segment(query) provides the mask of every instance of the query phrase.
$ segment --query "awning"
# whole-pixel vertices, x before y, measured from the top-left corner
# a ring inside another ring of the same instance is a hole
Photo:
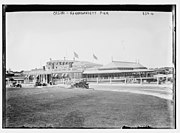
[[[64,77],[65,75],[65,73],[62,73],[61,77]]]
[[[69,73],[82,72],[82,70],[78,70],[74,69],[76,70],[72,69],[74,70],[54,70],[56,71],[50,70],[48,70],[44,71],[46,70],[35,71],[31,71],[26,74],[29,75],[35,75],[48,74],[56,74],[60,73],[58,74],[63,73]]]
[[[13,77],[9,78],[9,81],[14,81],[21,80],[19,81],[25,80],[25,77],[19,76],[21,77]]]
[[[167,75],[163,74],[156,74],[158,75],[154,75],[154,77],[167,77]]]
[[[68,77],[70,75],[67,73],[66,72],[65,77]]]

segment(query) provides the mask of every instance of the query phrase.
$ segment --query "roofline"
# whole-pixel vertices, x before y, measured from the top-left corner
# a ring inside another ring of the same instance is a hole
[[[139,69],[147,69],[147,67],[117,67],[113,66],[115,67],[102,67],[97,69],[102,70],[109,70],[117,68],[115,69],[117,70],[123,68],[132,68],[132,70],[136,69],[134,70]]]
[[[25,74],[28,75],[32,75],[45,74],[50,74],[63,73],[81,73],[84,71],[78,70],[71,70],[67,71],[69,70],[65,71],[67,70],[61,71],[56,70],[56,71],[49,70],[47,71],[32,71],[28,73]]]
[[[107,70],[101,71],[97,70],[93,71],[84,71],[83,74],[105,74],[108,73],[106,74],[115,73],[124,73],[133,72],[131,73],[136,72],[153,72],[153,70],[145,69],[137,69],[139,70],[135,69],[137,70]]]
[[[111,62],[115,62],[128,63],[133,63],[140,64],[136,62],[123,61],[114,61],[114,60]]]
[[[96,65],[103,66],[102,64],[99,64],[87,61],[83,61],[71,60],[50,60],[52,61],[48,61],[45,63],[54,62],[61,62],[59,61],[66,62],[72,62],[77,63],[75,62],[80,63],[82,62],[94,64]]]
[[[80,62],[76,60],[52,60],[50,61],[46,61],[49,62],[57,62],[61,61],[72,62]]]

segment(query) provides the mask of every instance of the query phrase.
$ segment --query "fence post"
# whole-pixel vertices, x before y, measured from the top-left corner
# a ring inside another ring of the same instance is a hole
[[[98,76],[97,78],[97,85],[98,83]]]

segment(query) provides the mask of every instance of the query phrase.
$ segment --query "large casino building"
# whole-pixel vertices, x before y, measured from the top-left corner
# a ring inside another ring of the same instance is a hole
[[[67,60],[63,59],[65,60],[51,60],[46,63],[46,66],[43,66],[43,69],[34,69],[30,71],[24,72],[26,75],[26,81],[24,82],[29,83],[39,81],[39,82],[48,83],[52,82],[57,84],[65,81],[81,79],[83,78],[83,72],[88,69],[94,68],[98,68],[103,66],[102,65],[85,61]]]
[[[139,63],[133,62],[116,61],[112,61],[112,62],[108,64],[98,68],[92,69],[88,69],[83,72],[83,77],[89,80],[90,81],[94,81],[94,79],[101,81],[101,80],[105,81],[107,79],[111,79],[113,81],[117,81],[121,79],[130,78],[136,79],[134,78],[148,78],[153,76],[153,71],[148,69]]]
[[[152,78],[153,76],[153,70],[150,70],[145,67],[139,63],[134,62],[114,61],[113,61],[108,64],[103,66],[103,65],[85,61],[67,60],[63,59],[65,60],[51,60],[47,62],[45,67],[44,65],[42,69],[32,69],[34,70],[23,72],[26,76],[25,81],[25,83],[33,83],[37,81],[45,83],[49,83],[52,82],[56,84],[64,83],[66,81],[72,81],[81,79],[85,79],[89,82],[103,82],[107,81],[108,82],[112,82],[114,81],[119,82],[122,80],[130,79],[130,78],[134,79],[143,78]]]

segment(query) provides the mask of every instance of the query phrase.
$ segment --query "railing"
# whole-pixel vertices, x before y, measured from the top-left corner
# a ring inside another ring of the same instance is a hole
[[[86,78],[70,79],[54,79],[50,82],[53,82],[53,84],[69,84],[73,83],[78,82],[81,80],[85,80],[89,83],[97,83],[97,84],[101,83],[116,84],[114,83],[123,84],[158,84],[165,83],[169,81],[168,79],[163,80],[163,82],[160,78],[150,77],[136,77],[138,78],[132,77],[122,77],[106,78],[99,78],[101,77],[97,78],[97,77],[95,78]],[[32,82],[23,82],[26,83],[35,83],[34,81]],[[171,83],[173,82],[171,81],[170,81]]]
[[[162,80],[159,79],[161,78],[149,77],[143,77],[133,78],[127,77],[129,78],[121,77],[119,78],[105,78],[107,79],[103,78],[89,78],[85,79],[88,81],[86,82],[93,83],[98,83],[96,84],[101,83],[111,83],[109,84],[114,83],[122,83],[127,84],[125,83],[132,84],[159,84],[163,83],[168,82],[168,79]]]

